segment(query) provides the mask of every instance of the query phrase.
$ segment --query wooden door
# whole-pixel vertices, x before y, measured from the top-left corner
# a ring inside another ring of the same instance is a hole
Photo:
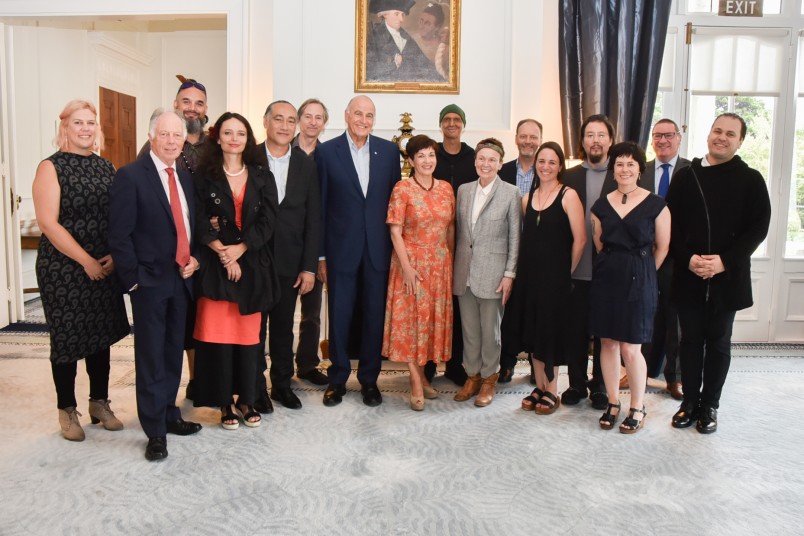
[[[114,164],[115,168],[119,168],[135,159],[137,150],[135,146],[136,134],[136,101],[135,97],[116,92],[106,88],[100,87],[100,121],[105,139],[105,147],[101,153],[103,157],[108,159]]]

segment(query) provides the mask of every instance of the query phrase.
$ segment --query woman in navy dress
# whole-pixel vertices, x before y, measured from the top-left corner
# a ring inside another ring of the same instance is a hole
[[[604,430],[612,429],[619,415],[621,406],[619,400],[620,356],[624,362],[631,386],[630,411],[620,426],[621,433],[634,433],[641,428],[646,414],[643,402],[647,378],[646,362],[641,352],[641,344],[651,341],[658,294],[656,272],[668,253],[670,237],[670,214],[662,198],[637,185],[639,178],[646,166],[644,152],[635,144],[628,141],[614,145],[609,153],[609,169],[613,171],[617,189],[597,201],[591,208],[593,237],[597,253],[594,261],[590,297],[591,303],[590,330],[593,335],[601,338],[601,366],[608,397],[608,408],[598,422]]]

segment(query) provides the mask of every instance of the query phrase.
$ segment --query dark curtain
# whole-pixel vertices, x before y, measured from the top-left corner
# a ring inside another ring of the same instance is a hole
[[[577,157],[580,140],[580,127],[584,118],[597,113],[606,114],[616,128],[616,141],[636,141],[642,148],[647,145],[655,102],[671,6],[670,0],[561,0],[559,45],[560,84],[564,145],[566,153]]]

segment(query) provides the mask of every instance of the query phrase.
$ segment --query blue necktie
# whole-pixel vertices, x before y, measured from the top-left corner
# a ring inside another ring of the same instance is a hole
[[[669,189],[670,179],[669,171],[670,165],[669,163],[665,163],[660,166],[663,170],[660,180],[658,191],[658,195],[665,199]]]

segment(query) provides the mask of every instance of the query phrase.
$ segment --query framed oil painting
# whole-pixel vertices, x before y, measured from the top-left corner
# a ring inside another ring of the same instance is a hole
[[[405,93],[432,93],[455,94],[459,93],[460,0],[356,0],[355,92]]]

